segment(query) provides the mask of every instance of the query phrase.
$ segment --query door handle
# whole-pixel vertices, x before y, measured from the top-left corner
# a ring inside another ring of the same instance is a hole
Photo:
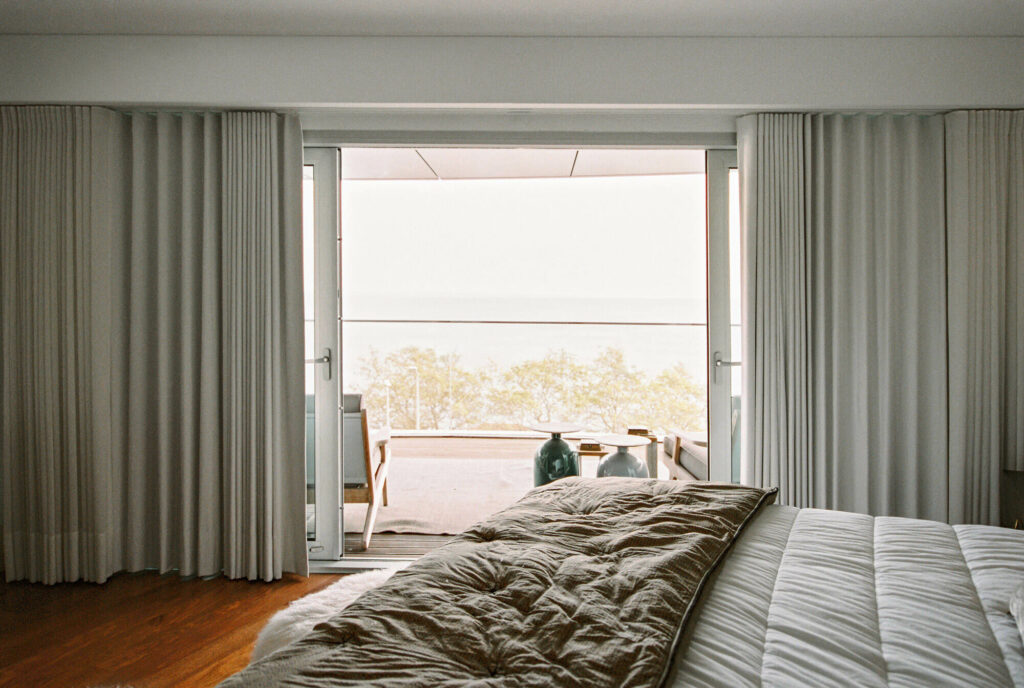
[[[721,352],[716,351],[713,360],[714,367],[713,376],[713,382],[717,383],[718,370],[723,367],[733,367],[742,365],[740,361],[727,361],[722,358]]]
[[[332,376],[332,353],[330,348],[326,348],[323,355],[317,358],[305,359],[306,364],[327,364],[327,369],[326,380],[330,380]]]

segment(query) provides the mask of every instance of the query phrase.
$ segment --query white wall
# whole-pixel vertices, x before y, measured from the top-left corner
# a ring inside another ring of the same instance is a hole
[[[0,36],[0,103],[92,103],[113,105],[323,108],[349,106],[385,108],[447,104],[506,108],[554,105],[592,109],[613,108],[736,112],[763,109],[947,109],[957,107],[1024,107],[1024,38],[294,38],[266,37],[48,36]]]

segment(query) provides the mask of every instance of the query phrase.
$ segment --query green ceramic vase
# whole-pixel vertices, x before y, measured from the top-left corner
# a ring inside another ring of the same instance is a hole
[[[580,475],[579,453],[562,439],[560,434],[554,433],[552,438],[543,443],[536,451],[534,459],[534,466],[535,486],[541,486],[563,477]]]

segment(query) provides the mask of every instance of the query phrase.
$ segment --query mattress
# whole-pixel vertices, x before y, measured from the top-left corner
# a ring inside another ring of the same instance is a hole
[[[877,517],[842,512],[769,506],[739,538],[705,597],[685,646],[677,656],[669,685],[675,688],[706,686],[1024,686],[1024,646],[1007,606],[1012,590],[1024,580],[1024,531],[981,526],[955,526],[914,519]]]

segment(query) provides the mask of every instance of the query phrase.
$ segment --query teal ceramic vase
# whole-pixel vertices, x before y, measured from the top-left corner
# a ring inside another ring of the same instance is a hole
[[[564,477],[580,475],[579,453],[562,439],[560,433],[553,433],[552,438],[543,443],[537,450],[534,457],[534,486],[541,486]]]
[[[624,446],[613,452],[605,455],[598,464],[597,477],[606,477],[610,476],[644,478],[649,478],[649,472],[647,466],[633,455]]]
[[[597,441],[604,445],[617,447],[616,451],[605,455],[598,464],[597,477],[607,477],[611,476],[639,478],[650,478],[647,466],[627,450],[631,447],[637,447],[649,445],[651,441],[645,437],[634,435],[613,435],[598,436]]]

